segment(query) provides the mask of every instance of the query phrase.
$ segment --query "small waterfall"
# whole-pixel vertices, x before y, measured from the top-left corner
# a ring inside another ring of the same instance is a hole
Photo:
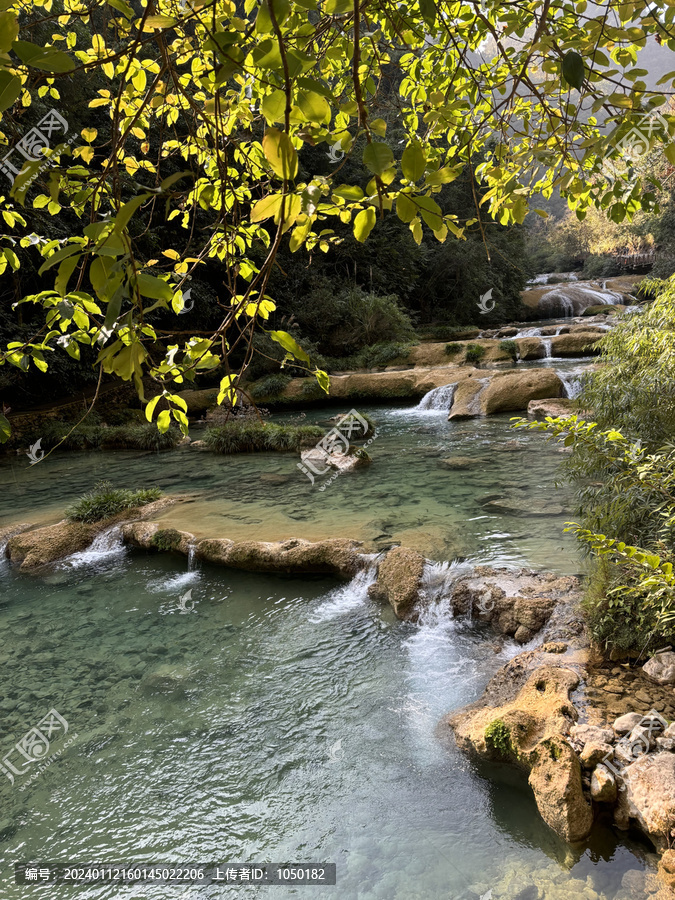
[[[520,331],[516,334],[514,339],[529,337],[541,337],[541,328],[537,327],[530,327]]]
[[[547,292],[541,296],[538,306],[541,312],[551,317],[565,316],[570,317],[583,314],[584,310],[591,306],[623,304],[623,297],[620,293],[607,289],[595,287],[589,283],[580,282],[576,284],[561,285]]]
[[[583,387],[584,373],[574,372],[563,372],[557,371],[556,373],[560,379],[563,385],[564,397],[570,399],[576,399],[579,395]]]
[[[542,337],[541,342],[544,347],[545,353],[545,358],[551,358],[552,354],[551,352],[552,346],[552,338],[546,338]]]
[[[452,616],[452,607],[450,602],[455,584],[459,578],[465,576],[474,568],[473,564],[457,561],[449,562],[434,562],[426,560],[421,581],[420,595],[423,605],[420,613],[419,624],[433,624],[439,613],[445,618],[449,609]]]
[[[350,582],[329,592],[321,604],[309,617],[309,621],[314,624],[318,624],[336,619],[357,608],[365,605],[368,599],[368,588],[375,582],[377,570],[376,563],[377,555],[373,554],[367,558],[368,564],[364,569],[357,573]]]
[[[123,554],[125,550],[122,538],[122,532],[120,526],[114,526],[100,533],[94,540],[88,549],[73,554],[64,560],[61,565],[72,568],[77,568],[110,560]]]
[[[430,390],[420,401],[414,411],[443,411],[448,412],[452,406],[457,383],[453,383]]]
[[[490,382],[490,377],[479,379],[477,380],[481,385],[481,387],[472,399],[467,405],[468,412],[473,416],[481,416],[481,411],[480,398],[484,389]]]
[[[198,567],[196,561],[196,542],[190,542],[188,546],[188,572],[194,572]]]

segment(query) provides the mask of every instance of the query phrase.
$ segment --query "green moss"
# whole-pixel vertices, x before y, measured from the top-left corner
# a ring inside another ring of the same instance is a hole
[[[150,543],[160,551],[171,551],[177,549],[181,541],[181,536],[180,532],[174,529],[161,529],[155,533]]]
[[[66,516],[69,520],[90,523],[109,518],[124,510],[142,506],[159,499],[162,493],[158,488],[141,489],[135,491],[127,489],[115,489],[109,481],[103,481],[97,483],[92,491],[84,495],[66,509]]]
[[[501,720],[497,719],[490,723],[486,728],[484,734],[485,742],[488,747],[505,755],[513,754],[515,752],[512,744],[510,731],[507,725]]]
[[[548,750],[550,756],[554,761],[558,761],[562,755],[562,751],[559,745],[551,740],[542,740],[542,746]]]

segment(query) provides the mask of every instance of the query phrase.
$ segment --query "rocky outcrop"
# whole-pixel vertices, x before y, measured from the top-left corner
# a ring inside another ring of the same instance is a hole
[[[551,355],[554,357],[574,357],[594,355],[598,352],[594,345],[602,338],[604,332],[584,331],[571,334],[562,334],[551,338]]]
[[[417,551],[402,547],[395,547],[378,563],[376,581],[369,589],[369,595],[374,599],[390,603],[399,619],[415,619],[418,611],[416,607],[421,597],[422,583],[425,562],[425,558]]]
[[[546,398],[556,398],[562,396],[563,385],[556,373],[550,369],[525,369],[518,372],[501,373],[495,374],[480,396],[480,411],[483,416],[501,412],[526,410],[530,401]]]
[[[581,586],[579,579],[569,576],[557,576],[550,574],[539,574],[527,569],[518,570],[485,566],[479,566],[469,575],[458,579],[452,591],[452,607],[455,615],[469,615],[479,621],[489,623],[502,634],[512,636],[520,643],[529,642],[546,624],[557,604],[563,601],[568,604],[581,600]]]
[[[620,791],[618,819],[627,818],[634,821],[650,838],[658,849],[668,849],[675,838],[675,753],[666,751],[652,753],[645,753],[623,771],[625,791]]]
[[[548,398],[546,399],[530,401],[527,408],[527,415],[529,419],[537,419],[542,420],[548,417],[557,417],[571,415],[574,411],[574,403],[571,399],[563,398],[554,399]]]
[[[365,450],[350,447],[349,451],[341,455],[332,455],[328,456],[320,450],[316,448],[301,451],[301,459],[303,463],[309,463],[312,472],[322,472],[327,475],[327,469],[331,469],[342,473],[369,465],[373,461]]]
[[[458,385],[454,395],[453,402],[448,415],[448,420],[459,420],[476,417],[480,415],[479,395],[488,382],[488,378],[475,373],[461,381]]]
[[[458,746],[465,751],[491,761],[510,762],[526,772],[541,816],[556,833],[569,842],[581,841],[590,831],[593,820],[592,806],[583,791],[580,761],[563,735],[577,719],[577,712],[570,700],[570,693],[579,683],[579,675],[569,667],[550,664],[540,666],[529,672],[527,662],[516,657],[490,681],[481,700],[449,717],[447,722],[453,730]]]
[[[520,360],[526,361],[542,359],[546,356],[546,350],[545,346],[539,337],[533,336],[520,338],[515,341]]]
[[[130,523],[122,528],[122,535],[125,542],[147,550],[173,550],[187,554],[191,548],[196,557],[208,562],[240,570],[284,574],[299,574],[312,573],[332,575],[341,578],[352,578],[367,562],[360,550],[361,545],[357,542],[344,539],[333,539],[315,542],[294,539],[278,542],[233,541],[228,539],[204,539],[197,542],[194,535],[166,528],[161,529],[157,523]],[[178,536],[173,545],[167,547],[167,541],[161,539],[161,532]]]
[[[148,519],[179,499],[166,497],[142,507],[125,510],[113,517],[89,524],[65,519],[55,524],[22,532],[11,537],[7,545],[7,554],[12,562],[19,564],[22,570],[36,570],[87,548],[100,533],[120,523],[134,519]]]

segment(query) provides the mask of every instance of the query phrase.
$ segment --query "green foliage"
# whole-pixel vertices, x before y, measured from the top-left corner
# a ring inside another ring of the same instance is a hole
[[[477,363],[483,358],[486,352],[485,348],[481,344],[469,343],[466,348],[465,361],[471,363]]]
[[[271,399],[278,397],[292,380],[291,376],[279,373],[266,376],[256,382],[249,387],[248,391],[252,399],[256,401],[261,401]]]
[[[506,724],[500,719],[496,719],[485,728],[484,735],[486,744],[489,748],[498,752],[505,756],[515,753],[512,743],[510,730]]]
[[[176,550],[180,545],[182,538],[180,532],[174,529],[159,529],[154,535],[151,541],[152,546],[161,551],[166,552]]]
[[[279,452],[300,450],[314,446],[325,434],[324,430],[317,426],[296,426],[249,422],[240,424],[235,420],[224,425],[207,428],[203,437],[209,450],[223,454],[272,451]]]
[[[418,334],[422,340],[442,341],[445,340],[469,340],[478,336],[480,332],[479,328],[453,325],[438,325],[434,326],[428,326],[418,329]]]
[[[612,315],[618,313],[619,311],[617,307],[612,305],[598,305],[587,307],[582,314],[589,317],[599,315]]]
[[[354,369],[382,368],[396,360],[405,360],[409,355],[413,346],[413,343],[386,342],[373,345],[347,357],[339,358],[325,358],[326,369],[331,373]]]
[[[125,510],[143,506],[160,498],[162,494],[161,490],[157,488],[142,489],[134,491],[127,489],[117,489],[108,481],[101,481],[96,484],[93,490],[81,497],[65,510],[66,517],[72,521],[78,521],[88,523],[96,522],[110,518]]]
[[[518,351],[516,343],[514,340],[502,340],[499,344],[499,349],[504,353],[509,355],[514,361],[517,360],[518,355]]]
[[[448,343],[445,347],[445,353],[448,355],[455,355],[460,352],[461,352],[463,348],[461,344],[457,343]]]

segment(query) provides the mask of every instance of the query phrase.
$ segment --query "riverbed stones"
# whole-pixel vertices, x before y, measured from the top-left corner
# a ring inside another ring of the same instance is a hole
[[[584,745],[580,755],[580,761],[584,769],[593,770],[604,759],[611,754],[613,749],[611,744],[602,742],[589,742]]]
[[[662,685],[675,683],[675,653],[671,651],[667,651],[654,656],[647,661],[642,668],[644,672],[650,680],[657,684]]]
[[[376,582],[370,587],[368,592],[371,598],[385,602],[389,602],[398,618],[414,620],[418,614],[416,607],[421,596],[421,588],[425,562],[425,558],[417,551],[402,547],[395,547],[378,564]]]
[[[639,713],[631,712],[617,718],[613,724],[613,729],[617,735],[624,735],[629,733],[641,722],[643,717]]]
[[[611,744],[614,739],[614,734],[612,728],[597,726],[583,723],[572,726],[570,730],[570,737],[575,744],[581,748],[588,743],[602,743]]]

